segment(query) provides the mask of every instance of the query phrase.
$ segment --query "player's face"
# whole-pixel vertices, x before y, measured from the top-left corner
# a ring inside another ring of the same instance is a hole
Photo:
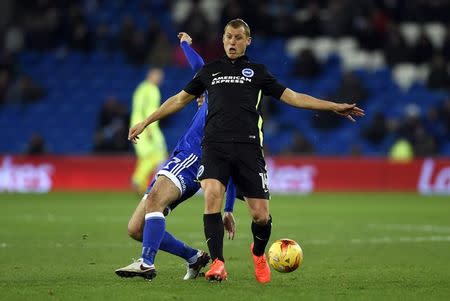
[[[232,26],[227,26],[224,33],[223,38],[224,49],[226,54],[229,58],[233,60],[245,54],[246,48],[251,42],[251,37],[247,37],[244,27],[241,26],[237,28],[233,28]]]

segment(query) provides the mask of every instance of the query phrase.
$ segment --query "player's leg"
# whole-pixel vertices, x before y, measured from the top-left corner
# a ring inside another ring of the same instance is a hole
[[[129,236],[135,240],[142,242],[142,236],[144,224],[145,212],[145,199],[147,198],[147,194],[146,193],[140,202],[139,202],[128,223],[128,228],[127,226],[128,234]]]
[[[224,194],[226,189],[227,182],[230,176],[229,153],[226,145],[216,144],[212,144],[203,148],[202,159],[202,165],[199,170],[199,178],[201,181],[201,186],[204,192],[205,205],[204,214],[204,231],[206,240],[213,262],[209,271],[205,272],[205,277],[209,280],[216,280],[220,281],[227,278],[227,273],[224,264],[223,247],[224,229],[221,212]]]
[[[162,225],[166,221],[161,216],[161,211],[165,212],[169,205],[173,208],[196,193],[200,187],[196,179],[196,174],[198,167],[197,157],[192,154],[181,154],[173,158],[158,172],[157,179],[149,187],[146,194],[143,199],[137,207],[128,225],[128,231],[133,238],[138,239],[142,237],[142,229],[151,233],[149,243],[150,252],[155,252],[158,244],[160,249],[183,258],[187,261],[187,272],[183,279],[195,279],[202,268],[209,262],[209,255],[205,252],[192,248],[165,231],[161,241],[160,239]],[[140,271],[141,264],[150,266],[149,261],[145,262],[143,257],[136,262],[115,272],[120,276],[130,277],[133,276],[141,276]],[[156,218],[150,218],[143,223],[146,212],[153,212],[153,216],[159,216]],[[154,261],[154,256],[148,260]]]
[[[142,251],[140,259],[125,267],[116,270],[116,274],[122,277],[129,277],[140,276],[150,280],[156,276],[156,270],[154,264],[156,254],[165,235],[165,218],[162,212],[167,205],[172,201],[180,197],[180,190],[166,177],[160,175],[152,185],[150,190],[145,196],[136,209],[131,221],[138,230],[140,221],[136,220],[144,214],[144,219],[142,237]],[[144,212],[141,211],[144,207]]]
[[[236,163],[233,169],[233,180],[241,194],[245,196],[252,219],[251,228],[253,236],[253,242],[251,245],[251,250],[253,257],[256,278],[259,282],[266,283],[270,281],[270,270],[264,252],[270,238],[272,225],[271,221],[271,217],[269,213],[269,201],[270,196],[267,184],[267,175],[264,158],[261,149],[256,145],[243,145],[237,158]]]

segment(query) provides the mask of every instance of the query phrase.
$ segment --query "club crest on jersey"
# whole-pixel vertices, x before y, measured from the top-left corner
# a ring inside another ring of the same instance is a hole
[[[246,77],[253,77],[254,73],[254,71],[253,70],[249,68],[246,68],[242,70],[242,74]]]

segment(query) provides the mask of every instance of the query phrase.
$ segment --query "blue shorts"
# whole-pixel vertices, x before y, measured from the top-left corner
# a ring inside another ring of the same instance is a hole
[[[174,209],[179,204],[191,197],[200,189],[200,184],[197,178],[197,172],[200,165],[200,160],[195,154],[185,151],[181,151],[173,154],[164,164],[157,173],[154,179],[148,188],[146,194],[150,192],[158,176],[163,175],[170,179],[180,191],[180,198],[171,204],[169,205],[170,209]]]

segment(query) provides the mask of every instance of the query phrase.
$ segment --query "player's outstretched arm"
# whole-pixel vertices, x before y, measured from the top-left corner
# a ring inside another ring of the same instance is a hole
[[[203,66],[205,64],[204,61],[200,55],[192,48],[190,46],[192,43],[192,38],[185,32],[181,32],[177,34],[180,41],[180,45],[190,65],[194,72],[198,72]]]
[[[184,107],[191,101],[196,97],[189,94],[183,90],[166,100],[158,109],[151,114],[143,121],[138,123],[131,128],[129,130],[128,140],[132,141],[133,143],[137,143],[137,139],[139,139],[139,134],[141,134],[147,126],[156,121],[163,119],[163,118],[173,114],[180,110]]]
[[[280,98],[283,101],[290,105],[300,108],[315,110],[332,111],[340,115],[344,116],[348,119],[354,122],[356,120],[352,117],[360,117],[364,116],[364,110],[356,106],[356,104],[338,103],[318,99],[314,97],[310,96],[306,94],[298,93],[288,88],[286,88]]]

